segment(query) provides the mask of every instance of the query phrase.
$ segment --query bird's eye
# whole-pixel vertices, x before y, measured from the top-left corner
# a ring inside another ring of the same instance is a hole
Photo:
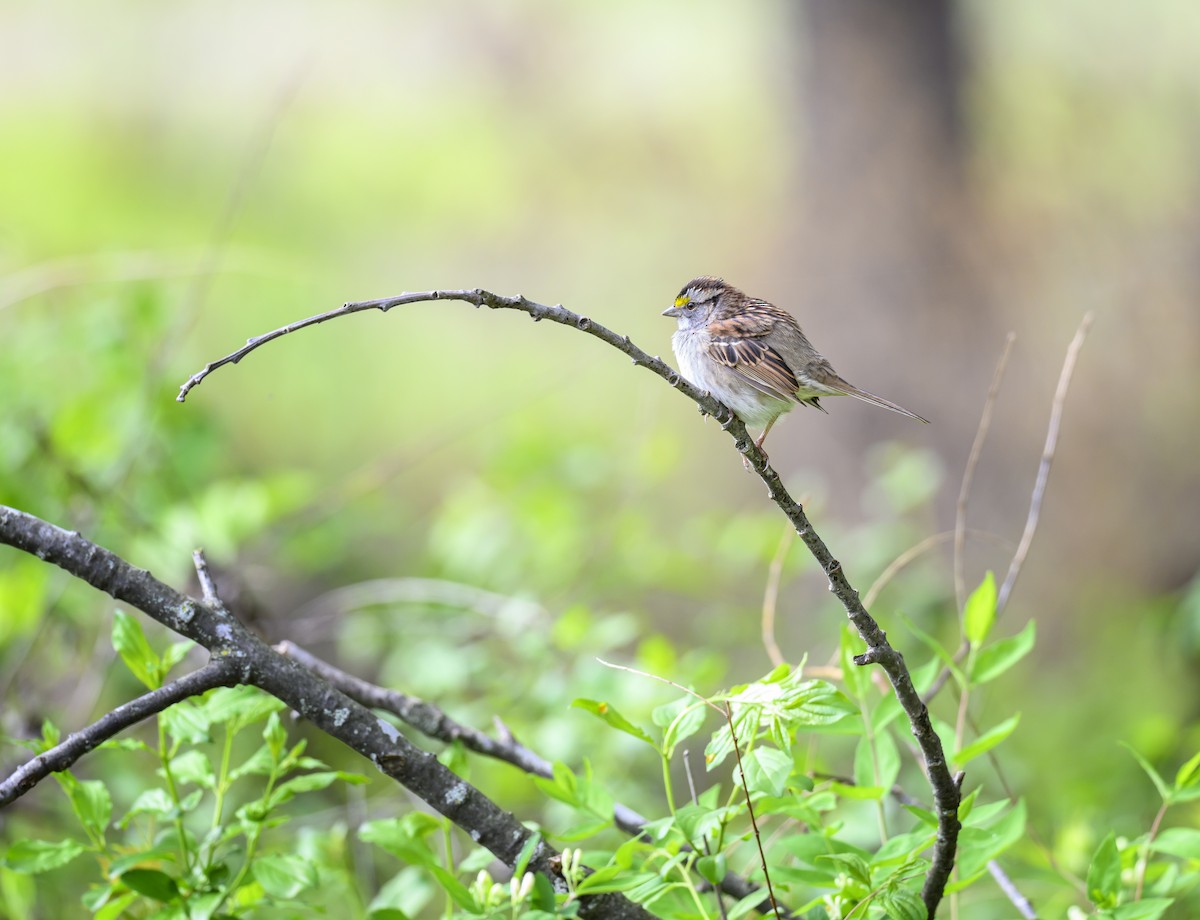
[[[685,305],[685,310],[692,310],[695,308],[696,304],[692,302],[690,302]]]

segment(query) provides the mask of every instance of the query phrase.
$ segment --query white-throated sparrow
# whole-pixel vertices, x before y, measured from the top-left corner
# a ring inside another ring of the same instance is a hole
[[[753,298],[717,277],[700,277],[686,284],[664,315],[678,318],[678,327],[671,341],[681,372],[689,381],[725,404],[748,426],[764,428],[756,443],[760,450],[770,429],[779,417],[799,403],[825,411],[818,399],[825,396],[848,395],[920,421],[925,419],[896,404],[850,384],[836,373],[828,361],[810,344],[793,315],[761,299]]]

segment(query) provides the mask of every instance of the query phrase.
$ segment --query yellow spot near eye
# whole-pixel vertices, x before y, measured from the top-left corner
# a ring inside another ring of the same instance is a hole
[[[682,294],[675,299],[674,304],[677,308],[685,306],[690,302],[690,298],[687,294]]]

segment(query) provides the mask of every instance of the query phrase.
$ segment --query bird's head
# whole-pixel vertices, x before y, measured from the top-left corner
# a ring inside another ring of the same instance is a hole
[[[720,278],[705,276],[694,279],[684,286],[675,300],[673,306],[664,311],[662,315],[677,318],[680,329],[690,329],[706,324],[712,317],[717,308],[726,300],[739,294],[737,290]]]

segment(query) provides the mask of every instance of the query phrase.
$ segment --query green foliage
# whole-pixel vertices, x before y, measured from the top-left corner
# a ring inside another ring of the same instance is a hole
[[[141,784],[134,800],[115,810],[114,795],[103,780],[80,780],[70,769],[53,775],[65,793],[83,839],[21,840],[7,847],[2,865],[11,872],[34,877],[53,873],[86,854],[94,860],[94,880],[83,897],[83,906],[96,917],[141,916],[197,918],[260,916],[263,909],[312,907],[311,895],[323,875],[339,875],[352,887],[348,864],[321,860],[295,846],[287,851],[288,838],[276,830],[291,820],[294,811],[284,807],[298,796],[307,796],[335,785],[365,783],[363,775],[327,769],[322,761],[305,754],[305,741],[290,745],[279,714],[282,704],[252,687],[219,688],[165,710],[157,718],[157,744],[142,742],[108,743],[106,757],[127,760],[122,769],[158,778]],[[133,617],[117,613],[112,630],[112,644],[130,671],[151,689],[159,686],[188,643],[175,643],[158,655]],[[238,744],[239,735],[262,724],[257,745]],[[58,743],[58,729],[46,724],[42,748]]]

